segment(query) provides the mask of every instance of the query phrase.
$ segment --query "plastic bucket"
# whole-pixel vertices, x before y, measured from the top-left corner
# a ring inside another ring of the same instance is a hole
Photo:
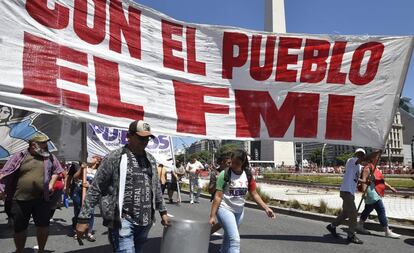
[[[161,253],[208,253],[209,242],[210,238],[211,225],[206,221],[185,220],[171,219],[170,220],[171,225],[165,228],[164,229],[163,236],[161,244]]]

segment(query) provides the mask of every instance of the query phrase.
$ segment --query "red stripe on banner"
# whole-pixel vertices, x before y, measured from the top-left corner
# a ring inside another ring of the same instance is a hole
[[[235,90],[236,104],[236,121],[237,126],[236,137],[260,137],[260,117],[262,117],[266,125],[270,138],[283,138],[294,118],[295,122],[294,137],[311,138],[317,136],[318,115],[319,103],[319,94],[299,93],[289,92],[280,108],[277,107],[270,94],[266,91]]]
[[[94,7],[93,14],[93,26],[94,27],[90,28],[87,23],[88,13],[88,1],[80,0],[75,0],[74,19],[74,30],[77,35],[83,40],[88,43],[95,45],[99,44],[105,39],[106,19],[106,1],[94,0],[92,5],[89,5]]]
[[[55,8],[52,10],[47,7],[48,0],[26,0],[26,9],[30,16],[38,22],[43,25],[50,28],[57,29],[62,29],[68,26],[69,20],[69,9],[55,2]]]
[[[213,104],[204,102],[205,96],[227,98],[229,97],[229,88],[213,88],[200,86],[173,80],[173,82],[175,93],[175,98],[177,117],[177,132],[206,135],[206,124],[205,113],[228,114],[229,112],[229,105]]]
[[[328,104],[326,126],[326,131],[325,138],[333,140],[352,140],[352,125],[354,102],[355,98],[354,96],[350,96],[334,95],[330,94]]]
[[[96,79],[95,81],[97,92],[98,103],[97,112],[111,116],[120,117],[137,120],[142,120],[144,115],[144,109],[142,106],[133,104],[126,103],[121,101],[120,93],[119,80],[119,73],[118,64],[98,57],[94,57],[94,61],[96,73]]]
[[[122,7],[122,2],[118,0],[112,0],[110,3],[110,30],[109,49],[116,52],[121,53],[121,49],[122,41],[121,32],[125,40],[131,57],[138,59],[141,59],[141,29],[140,25],[141,19],[141,11],[129,5],[128,12],[128,21],[126,20],[123,8]]]

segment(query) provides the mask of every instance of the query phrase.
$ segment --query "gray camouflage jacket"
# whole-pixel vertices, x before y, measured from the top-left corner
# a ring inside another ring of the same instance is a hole
[[[121,222],[118,205],[120,177],[120,168],[121,156],[125,153],[127,148],[125,147],[113,151],[106,156],[102,161],[97,171],[92,184],[88,189],[84,205],[83,206],[78,217],[78,223],[87,224],[94,207],[99,203],[103,220],[103,225],[112,229],[121,227]],[[152,155],[148,153],[145,154],[151,165],[152,173],[152,200],[153,206],[155,201],[155,209],[161,212],[159,213],[167,211],[166,206],[161,193],[161,188],[159,178],[158,178],[156,161]],[[155,222],[155,218],[154,216],[155,210],[153,208],[152,215],[152,221]]]

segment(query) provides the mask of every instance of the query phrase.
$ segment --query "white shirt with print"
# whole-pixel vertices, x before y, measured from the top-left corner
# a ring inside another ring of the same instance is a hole
[[[343,181],[340,188],[340,191],[348,192],[354,195],[355,194],[358,180],[362,167],[360,164],[355,164],[355,162],[359,159],[355,157],[348,159],[345,168],[345,173],[343,179]]]
[[[225,208],[235,213],[239,213],[243,212],[243,210],[245,203],[245,198],[248,191],[248,179],[245,172],[243,171],[242,175],[238,175],[232,172],[231,175],[230,180],[224,190],[223,199],[220,204],[220,208]]]

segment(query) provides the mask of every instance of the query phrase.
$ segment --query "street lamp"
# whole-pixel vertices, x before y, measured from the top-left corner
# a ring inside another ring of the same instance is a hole
[[[324,151],[327,144],[325,143],[324,142],[322,150],[322,154],[321,161],[322,159],[321,164],[321,168],[323,172],[324,162]]]
[[[304,156],[303,147],[303,141],[301,144],[301,171],[303,174],[303,154]]]
[[[387,146],[388,150],[388,156],[389,168],[390,173],[391,171],[391,147],[389,146],[391,146],[389,142],[388,142]]]

